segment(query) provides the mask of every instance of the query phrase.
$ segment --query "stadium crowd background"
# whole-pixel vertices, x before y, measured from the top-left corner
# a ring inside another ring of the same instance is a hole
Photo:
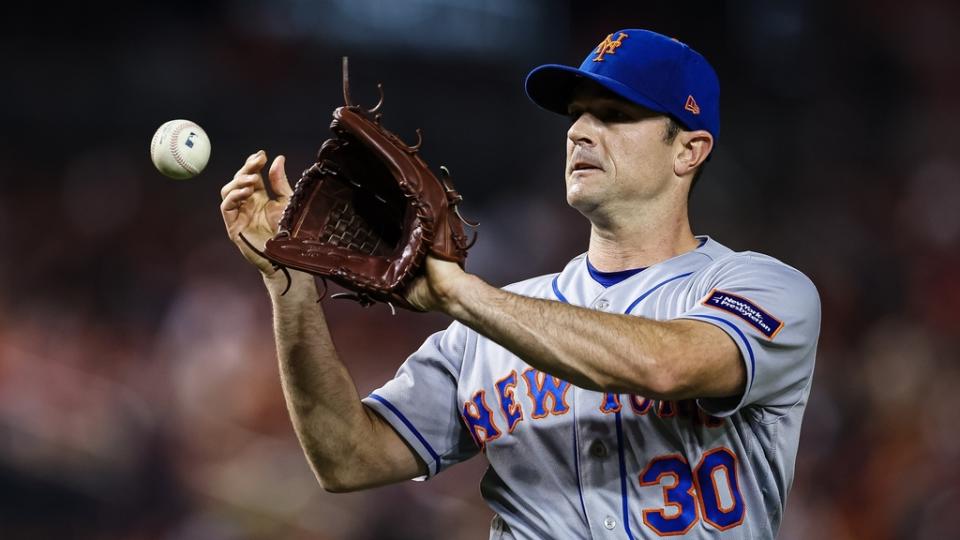
[[[711,59],[722,82],[722,132],[719,147],[692,199],[693,228],[735,248],[767,252],[805,271],[818,286],[823,304],[823,324],[814,385],[804,423],[794,485],[780,538],[943,539],[960,529],[960,157],[957,133],[960,116],[960,5],[945,0],[891,1],[596,2],[408,0],[247,0],[102,7],[23,5],[5,7],[2,118],[0,228],[0,538],[193,539],[485,539],[491,514],[479,496],[482,456],[430,480],[346,495],[327,494],[317,485],[296,442],[280,392],[270,326],[269,303],[256,273],[226,240],[219,212],[219,188],[254,150],[287,154],[291,177],[307,166],[327,132],[331,110],[341,104],[339,57],[350,55],[355,100],[374,103],[376,81],[386,85],[385,123],[402,135],[424,128],[424,158],[435,167],[448,164],[466,201],[463,212],[483,224],[467,269],[498,285],[553,271],[585,248],[587,223],[563,202],[562,175],[565,121],[538,110],[523,96],[522,79],[531,66],[546,62],[577,63],[591,45],[616,28],[648,27],[687,42]],[[444,318],[326,302],[336,341],[363,395],[380,385]],[[199,122],[214,141],[211,163],[200,177],[183,182],[162,178],[150,165],[147,145],[156,126],[178,116]]]

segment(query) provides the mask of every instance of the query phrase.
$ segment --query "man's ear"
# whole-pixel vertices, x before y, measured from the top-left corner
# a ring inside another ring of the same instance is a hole
[[[677,176],[682,177],[693,173],[707,158],[713,147],[713,138],[711,134],[703,129],[693,131],[681,131],[677,136],[675,143],[677,151],[674,163],[674,172]]]

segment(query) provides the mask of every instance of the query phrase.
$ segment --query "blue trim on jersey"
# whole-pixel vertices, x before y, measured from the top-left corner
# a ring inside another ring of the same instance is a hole
[[[597,270],[587,259],[586,262],[589,275],[598,283],[605,288],[618,284],[628,278],[634,276],[648,267],[637,268],[612,272],[605,272]]]
[[[573,425],[574,458],[575,472],[579,497],[582,511],[583,511],[584,519],[589,529],[589,521],[588,519],[582,492],[582,488],[580,479],[579,464],[579,444],[577,432],[577,425],[575,421]]]
[[[623,517],[624,527],[628,537],[633,540],[633,536],[630,528],[628,502],[627,479],[624,450],[621,414],[619,411],[615,413],[615,422],[618,445],[618,452],[621,492]]]
[[[369,396],[383,404],[396,415],[417,438],[423,445],[429,453],[436,464],[436,470],[434,474],[439,473],[441,460],[438,455],[427,441],[413,425],[394,405],[384,398],[372,392]]]
[[[552,284],[553,290],[555,294],[560,301],[564,303],[569,303],[569,302],[560,291],[558,287],[558,280],[561,274],[559,274],[553,279]]]
[[[709,315],[692,314],[692,317],[716,320],[732,328],[740,337],[745,345],[749,355],[751,370],[749,384],[745,393],[745,397],[749,393],[755,378],[755,356],[749,341],[743,332],[734,324],[720,317]]]
[[[694,272],[688,272],[667,279],[657,284],[639,297],[625,310],[624,314],[630,314],[634,307],[651,294],[664,285],[672,281],[692,275]]]

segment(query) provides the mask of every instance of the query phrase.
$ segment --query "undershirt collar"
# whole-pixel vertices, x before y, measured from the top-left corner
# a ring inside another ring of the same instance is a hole
[[[646,269],[646,267],[625,270],[612,272],[603,272],[596,269],[587,258],[587,268],[590,275],[593,279],[605,288],[612,286]]]
[[[605,288],[612,286],[646,269],[647,267],[636,268],[612,272],[604,272],[600,271],[593,266],[587,257],[586,261],[589,275],[597,282]],[[698,237],[699,244],[697,250],[706,243],[707,237]]]

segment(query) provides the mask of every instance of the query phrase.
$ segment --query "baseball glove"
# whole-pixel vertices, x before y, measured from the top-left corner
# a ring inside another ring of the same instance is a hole
[[[468,242],[463,225],[476,226],[462,218],[458,209],[462,198],[450,183],[449,172],[442,166],[443,179],[437,178],[418,154],[422,140],[417,129],[418,142],[409,146],[381,125],[382,85],[378,104],[369,110],[353,104],[350,97],[347,60],[343,58],[343,86],[345,105],[334,110],[331,127],[334,137],[325,141],[319,150],[315,163],[303,173],[281,218],[277,234],[265,244],[265,256],[278,266],[297,269],[331,280],[352,292],[332,296],[356,299],[365,307],[378,301],[416,311],[405,299],[405,290],[415,278],[423,274],[427,254],[462,265],[476,236]]]

